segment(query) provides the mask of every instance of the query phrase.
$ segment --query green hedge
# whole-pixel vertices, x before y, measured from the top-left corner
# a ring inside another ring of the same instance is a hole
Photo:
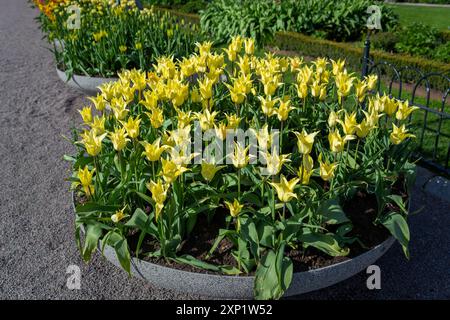
[[[332,59],[345,58],[350,68],[354,70],[361,70],[361,59],[363,55],[363,48],[353,47],[346,43],[342,43],[319,39],[297,33],[289,32],[280,32],[276,34],[273,45],[282,50],[286,50],[295,51],[305,56],[309,56],[313,57],[324,56]],[[450,76],[450,64],[441,63],[431,60],[399,54],[392,54],[377,50],[371,50],[371,57],[375,62],[382,61],[388,62],[399,68],[406,66],[414,67],[425,73],[438,72]],[[444,90],[448,89],[448,82],[441,78],[433,77],[430,80],[430,85],[439,90]]]

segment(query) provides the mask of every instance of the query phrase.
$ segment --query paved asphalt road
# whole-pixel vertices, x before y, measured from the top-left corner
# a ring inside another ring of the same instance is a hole
[[[128,278],[124,272],[106,262],[97,253],[90,265],[85,265],[81,260],[74,242],[73,229],[73,216],[70,203],[69,184],[63,180],[68,176],[68,166],[62,159],[62,155],[71,152],[71,147],[61,136],[70,134],[70,128],[79,117],[76,110],[86,101],[79,93],[68,88],[57,78],[54,61],[33,19],[37,12],[30,8],[25,0],[2,0],[0,14],[0,191],[0,299],[164,299],[199,298],[156,288],[141,280]],[[410,218],[412,233],[410,262],[406,261],[397,243],[379,262],[382,272],[382,290],[370,291],[365,286],[366,275],[362,273],[344,282],[327,289],[297,297],[303,299],[399,299],[450,298],[450,207],[449,203],[425,194],[418,185],[415,191],[413,209],[425,204],[422,214]],[[66,268],[72,264],[80,265],[82,273],[82,290],[71,291],[66,288]]]

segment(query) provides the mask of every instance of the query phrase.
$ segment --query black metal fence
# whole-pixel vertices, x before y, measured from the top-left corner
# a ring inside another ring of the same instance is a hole
[[[437,73],[424,74],[421,70],[413,67],[406,67],[398,68],[393,64],[383,61],[373,61],[370,57],[370,42],[368,38],[365,43],[364,56],[362,62],[362,77],[373,73],[378,76],[377,90],[380,94],[385,93],[401,100],[408,100],[410,104],[421,108],[409,118],[413,131],[416,136],[417,147],[416,152],[420,162],[446,175],[450,175],[450,105],[447,101],[450,91],[450,76],[445,74]],[[446,89],[442,90],[434,88],[430,85],[430,79],[434,77],[439,77],[444,80],[448,84]]]

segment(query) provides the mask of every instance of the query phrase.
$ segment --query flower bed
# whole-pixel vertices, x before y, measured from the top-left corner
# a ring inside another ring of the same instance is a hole
[[[222,53],[211,51],[211,43],[196,44],[200,52],[175,63],[171,57],[161,57],[149,73],[135,70],[120,72],[118,82],[102,85],[100,95],[91,98],[95,109],[87,106],[80,111],[84,123],[75,131],[74,143],[78,150],[77,155],[65,157],[73,163],[72,183],[76,193],[76,219],[77,241],[85,261],[89,260],[99,241],[112,246],[122,267],[129,273],[131,255],[176,268],[189,268],[230,275],[255,274],[254,296],[261,299],[280,298],[289,287],[294,271],[331,264],[359,254],[383,242],[390,232],[400,243],[408,257],[407,193],[414,180],[415,167],[408,162],[410,139],[414,137],[406,128],[407,119],[416,108],[390,97],[370,95],[377,79],[371,76],[361,81],[346,71],[344,62],[319,59],[308,65],[299,58],[276,57],[268,54],[263,58],[254,57],[254,40],[235,37]],[[79,239],[82,225],[86,231],[84,243]]]
[[[198,26],[178,20],[166,13],[155,12],[150,8],[139,10],[136,6],[134,1],[123,1],[118,6],[114,0],[97,0],[91,1],[79,0],[48,2],[47,6],[41,7],[42,13],[40,17],[41,26],[51,43],[54,39],[64,43],[63,50],[55,48],[54,52],[58,68],[64,71],[70,77],[74,74],[101,77],[115,77],[120,70],[136,68],[143,70],[149,70],[158,57],[162,55],[171,55],[178,58],[191,54],[195,48],[194,43],[199,40]],[[80,18],[77,25],[77,13]]]

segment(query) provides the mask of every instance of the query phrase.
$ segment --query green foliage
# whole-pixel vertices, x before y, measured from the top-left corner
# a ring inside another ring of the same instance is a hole
[[[279,3],[271,0],[254,1],[250,0],[235,1],[231,0],[217,0],[210,4],[205,11],[201,12],[201,21],[202,29],[210,34],[217,40],[223,40],[230,36],[241,35],[255,37],[258,43],[263,43],[271,39],[276,31],[293,31],[339,41],[360,39],[361,35],[367,30],[366,25],[368,16],[367,9],[373,2],[366,0],[346,0],[337,2],[329,0],[308,0],[302,1],[286,0]],[[386,29],[393,28],[397,23],[397,17],[390,8],[379,3],[382,14],[382,26]]]
[[[440,43],[439,34],[438,30],[432,27],[419,22],[417,22],[401,29],[399,33],[399,40],[395,48],[400,52],[409,54],[414,55],[423,56],[427,57],[432,56],[434,50]]]
[[[200,39],[196,25],[178,21],[176,18],[166,13],[147,9],[140,11],[135,7],[129,7],[125,5],[118,7],[105,6],[94,9],[91,2],[83,2],[73,1],[68,4],[77,3],[81,8],[80,29],[67,29],[68,14],[63,6],[55,10],[56,21],[44,26],[48,33],[48,38],[51,42],[56,41],[61,44],[62,50],[54,47],[54,51],[58,67],[65,71],[68,76],[75,74],[109,77],[116,76],[118,71],[125,69],[139,68],[147,71],[159,56],[169,55],[180,58],[193,52],[195,47],[194,43]]]
[[[201,12],[201,27],[203,31],[211,36],[217,43],[222,43],[231,36],[239,35],[256,38],[257,43],[261,44],[266,42],[272,38],[275,32],[279,27],[277,24],[277,16],[279,12],[278,7],[273,1],[269,0],[254,1],[250,0],[234,1],[236,0],[216,0],[208,5],[207,9]]]

